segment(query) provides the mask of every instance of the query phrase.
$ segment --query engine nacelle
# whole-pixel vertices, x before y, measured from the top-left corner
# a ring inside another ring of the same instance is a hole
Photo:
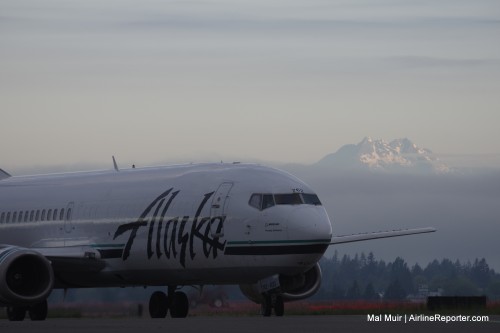
[[[284,301],[293,301],[305,299],[315,294],[321,286],[322,273],[319,264],[317,264],[304,273],[293,276],[280,275],[279,277],[280,287],[278,292],[282,297]],[[247,284],[245,285],[240,285],[240,289],[245,296],[254,302],[260,304],[262,303],[264,299],[262,293],[260,292],[258,284]]]
[[[37,252],[24,248],[14,247],[0,248],[0,303],[7,305],[29,305],[38,303],[44,300],[48,297],[52,290],[54,282],[54,276],[51,264],[44,256]]]

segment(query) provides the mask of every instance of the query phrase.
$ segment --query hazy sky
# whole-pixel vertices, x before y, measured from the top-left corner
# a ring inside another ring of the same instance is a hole
[[[421,146],[446,154],[500,154],[500,2],[496,0],[364,0],[208,1],[0,0],[0,167],[9,170],[25,165],[55,165],[79,163],[107,163],[114,153],[122,163],[151,164],[185,159],[206,160],[229,158],[313,163],[347,143],[356,143],[366,136],[387,139],[408,137]]]

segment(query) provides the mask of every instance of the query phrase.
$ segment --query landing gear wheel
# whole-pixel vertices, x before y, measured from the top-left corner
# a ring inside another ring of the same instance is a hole
[[[32,321],[42,321],[46,319],[47,317],[48,309],[47,302],[46,300],[44,301],[36,304],[30,307],[28,311],[29,312],[29,316]]]
[[[284,302],[282,297],[277,295],[274,306],[274,311],[276,316],[280,317],[284,315]]]
[[[168,305],[167,298],[166,294],[160,291],[155,291],[151,296],[149,303],[149,311],[151,318],[165,318],[167,314],[168,309]]]
[[[269,295],[264,295],[264,299],[261,305],[261,313],[264,317],[268,317],[271,316],[272,308],[271,296]]]
[[[7,309],[7,316],[10,322],[11,321],[23,321],[25,317],[26,313],[26,308],[24,307],[12,306],[8,306]]]
[[[172,318],[183,318],[187,317],[189,309],[189,302],[187,297],[185,293],[183,292],[175,292],[172,296],[171,304],[170,309],[170,314]]]

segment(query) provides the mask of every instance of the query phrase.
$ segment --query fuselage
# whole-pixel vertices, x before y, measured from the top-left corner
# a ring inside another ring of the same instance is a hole
[[[251,283],[276,274],[291,276],[306,271],[316,264],[328,246],[333,232],[326,211],[310,187],[295,177],[283,171],[256,165],[220,163],[176,166],[52,175],[13,177],[0,181],[0,243],[27,248],[74,252],[82,251],[106,263],[104,268],[94,270],[82,269],[77,265],[69,265],[55,271],[57,287],[87,287],[145,285],[232,284]]]

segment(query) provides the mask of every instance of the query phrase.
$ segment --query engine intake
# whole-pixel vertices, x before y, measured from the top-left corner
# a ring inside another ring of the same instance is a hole
[[[303,273],[292,276],[280,275],[279,278],[280,284],[279,293],[282,297],[284,301],[294,301],[304,299],[314,295],[321,286],[321,280],[322,276],[319,264],[316,264],[315,266]],[[263,302],[263,297],[259,290],[258,284],[253,284],[249,285],[240,285],[240,289],[245,296],[254,302],[260,304]]]
[[[321,285],[322,275],[320,266],[317,264],[307,271],[299,275],[295,276],[280,276],[280,282],[283,293],[282,296],[285,301],[292,301],[304,299],[309,297],[315,294],[319,289]]]
[[[54,282],[54,276],[51,264],[44,256],[37,252],[24,248],[10,247],[0,250],[0,302],[9,305],[27,305],[39,303],[47,298],[52,290]]]

